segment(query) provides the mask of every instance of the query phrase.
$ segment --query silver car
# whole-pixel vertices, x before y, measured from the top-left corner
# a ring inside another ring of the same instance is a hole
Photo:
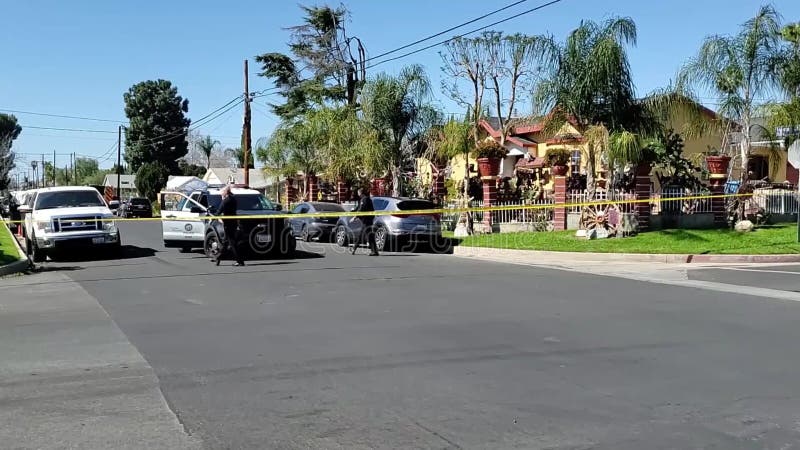
[[[442,241],[440,213],[403,213],[407,211],[434,210],[436,206],[428,200],[402,197],[373,197],[372,201],[376,211],[383,211],[387,213],[375,216],[374,222],[376,243],[379,251],[400,248],[406,244],[427,243],[431,245],[436,245]],[[343,247],[354,241],[359,235],[363,227],[362,222],[358,217],[345,217],[338,218],[334,234],[336,243]]]

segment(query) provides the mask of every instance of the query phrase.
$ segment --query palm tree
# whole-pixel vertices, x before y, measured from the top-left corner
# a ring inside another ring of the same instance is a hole
[[[711,36],[705,39],[697,55],[689,60],[680,71],[678,78],[678,91],[696,98],[697,93],[712,95],[719,103],[718,111],[723,117],[735,121],[741,128],[739,150],[742,170],[740,180],[741,186],[745,186],[748,180],[748,163],[751,152],[752,134],[756,126],[752,121],[762,106],[759,102],[777,87],[778,80],[775,62],[780,46],[780,16],[772,6],[762,6],[756,16],[745,22],[737,35],[729,36]],[[742,202],[740,217],[744,213]]]
[[[205,136],[196,143],[197,147],[202,153],[206,157],[207,163],[206,169],[210,168],[210,160],[213,152],[216,146],[220,144],[219,141],[215,140],[210,136]]]
[[[596,165],[604,151],[608,149],[609,134],[624,131],[641,135],[653,133],[658,129],[658,123],[643,102],[637,100],[627,54],[627,46],[636,44],[637,34],[636,25],[632,19],[613,17],[601,23],[585,21],[569,34],[565,42],[547,51],[556,55],[556,63],[550,73],[534,89],[534,103],[540,115],[544,116],[545,130],[551,133],[556,132],[569,120],[584,139],[587,171],[587,186],[591,196],[594,192],[597,170]]]
[[[422,66],[413,65],[405,68],[396,76],[381,73],[366,83],[361,94],[362,117],[377,134],[380,145],[368,157],[370,166],[383,168],[391,174],[393,195],[400,196],[402,183],[402,169],[412,156],[415,143],[419,141],[425,131],[437,116],[435,109],[428,104],[431,94],[430,82]]]

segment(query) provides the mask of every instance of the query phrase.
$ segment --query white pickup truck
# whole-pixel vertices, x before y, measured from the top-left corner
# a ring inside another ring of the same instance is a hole
[[[53,251],[84,251],[89,248],[102,248],[118,253],[121,247],[120,233],[113,219],[114,215],[97,190],[91,187],[75,186],[36,189],[26,197],[26,203],[17,209],[24,217],[23,221],[26,251],[34,262],[43,262]]]

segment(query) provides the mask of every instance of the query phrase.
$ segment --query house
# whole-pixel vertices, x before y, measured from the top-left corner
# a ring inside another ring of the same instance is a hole
[[[201,180],[209,184],[226,184],[230,183],[239,184],[244,184],[244,169],[238,168],[209,168]],[[263,171],[259,169],[249,169],[249,188],[264,192],[272,185],[265,175]]]
[[[114,190],[114,195],[121,199],[134,197],[138,195],[138,193],[135,182],[137,176],[133,175],[123,174],[119,175],[119,183],[122,189],[118,189],[117,183],[118,175],[114,174],[109,174],[104,176],[103,186]]]

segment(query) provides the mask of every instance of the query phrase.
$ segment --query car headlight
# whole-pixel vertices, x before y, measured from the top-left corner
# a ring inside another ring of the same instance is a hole
[[[115,234],[117,230],[117,228],[115,222],[113,221],[108,220],[103,222],[103,229],[107,232],[111,234]]]
[[[40,231],[48,232],[52,232],[53,230],[53,226],[51,221],[36,221],[35,224],[36,229]]]

